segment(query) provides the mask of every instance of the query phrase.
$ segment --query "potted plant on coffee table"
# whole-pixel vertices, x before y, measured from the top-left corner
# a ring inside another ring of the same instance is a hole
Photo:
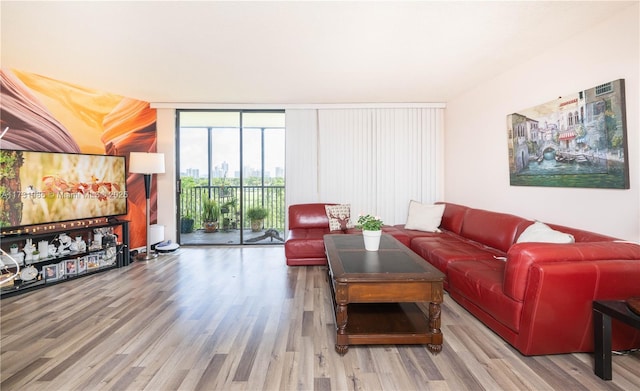
[[[217,203],[214,199],[204,199],[202,207],[202,218],[204,231],[208,233],[216,232],[218,228],[218,221],[220,213],[220,210]]]
[[[366,251],[378,251],[382,230],[383,222],[378,216],[366,215],[360,214],[358,220],[356,227],[362,229],[362,232]]]
[[[268,216],[268,212],[265,208],[261,207],[254,207],[247,210],[247,216],[251,221],[251,228],[252,232],[258,232],[262,230],[264,219]]]

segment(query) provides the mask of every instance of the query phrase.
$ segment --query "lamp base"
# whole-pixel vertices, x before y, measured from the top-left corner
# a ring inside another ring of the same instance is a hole
[[[137,255],[136,256],[136,260],[140,260],[138,261],[145,260],[152,260],[158,258],[158,254],[156,253],[151,253],[149,254],[145,253],[141,253]]]

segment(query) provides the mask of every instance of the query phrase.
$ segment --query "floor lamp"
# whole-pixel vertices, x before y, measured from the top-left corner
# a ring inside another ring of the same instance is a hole
[[[151,175],[165,172],[164,155],[165,154],[161,153],[131,152],[129,162],[129,172],[134,173],[143,174],[144,176],[146,203],[146,253],[145,260],[149,260],[157,258],[157,254],[151,254],[150,231],[150,204],[151,182]]]

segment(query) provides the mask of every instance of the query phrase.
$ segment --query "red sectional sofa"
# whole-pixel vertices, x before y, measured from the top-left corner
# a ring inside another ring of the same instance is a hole
[[[348,229],[344,231],[330,231],[329,226],[329,220],[326,213],[325,205],[337,205],[330,203],[310,203],[306,204],[300,204],[290,205],[288,211],[288,230],[284,246],[287,265],[292,266],[315,265],[327,265],[323,238],[325,234],[356,233],[362,232],[356,229]],[[410,244],[408,236],[400,229],[390,226],[384,226],[382,232],[390,234],[407,246]]]
[[[514,215],[477,209],[445,202],[445,207],[439,232],[425,232],[405,229],[403,225],[383,228],[445,274],[445,288],[451,297],[524,355],[534,355],[593,351],[593,334],[591,305],[594,300],[609,300],[640,296],[640,245],[595,233],[563,226],[549,224],[550,228],[573,235],[576,243],[564,244],[532,242],[517,244],[517,238],[534,222]],[[320,211],[324,212],[324,204],[308,204],[302,207],[290,206],[289,235],[284,245],[288,265],[326,264],[322,236],[328,232],[328,220],[323,220]],[[640,332],[614,320],[612,348],[618,350],[640,348]]]

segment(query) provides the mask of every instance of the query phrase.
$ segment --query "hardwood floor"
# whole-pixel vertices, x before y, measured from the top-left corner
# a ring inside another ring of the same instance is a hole
[[[442,311],[443,351],[437,355],[430,354],[424,346],[354,346],[342,357],[334,351],[334,324],[325,267],[286,267],[282,246],[183,248],[150,262],[137,262],[128,267],[74,280],[1,301],[1,322],[0,389],[6,390],[417,390],[640,390],[640,352],[613,357],[613,381],[604,381],[593,374],[592,354],[578,354],[526,357],[521,355],[445,295]]]

